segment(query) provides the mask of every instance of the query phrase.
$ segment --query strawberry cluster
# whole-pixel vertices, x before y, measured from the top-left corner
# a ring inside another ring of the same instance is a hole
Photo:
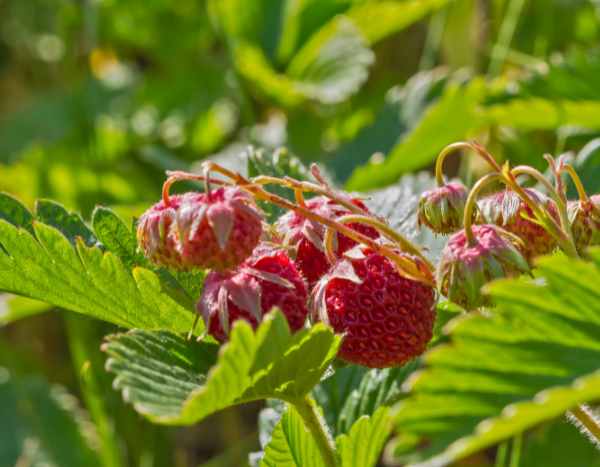
[[[344,336],[338,356],[345,361],[370,367],[399,366],[423,352],[432,336],[436,297],[431,271],[425,266],[422,259],[384,237],[377,226],[385,223],[371,214],[362,200],[331,189],[322,182],[319,195],[295,204],[275,196],[234,174],[235,182],[211,190],[168,196],[168,187],[173,179],[167,180],[162,200],[141,216],[138,223],[138,241],[146,256],[157,265],[178,270],[209,269],[197,308],[208,333],[219,342],[227,342],[234,321],[243,320],[256,328],[267,313],[276,307],[284,314],[293,333],[316,322],[324,322]],[[254,199],[279,203],[290,210],[270,225],[266,225]],[[184,179],[208,180],[189,174]]]
[[[493,305],[482,289],[489,281],[529,273],[537,257],[561,249],[570,255],[583,255],[588,246],[600,244],[600,195],[587,196],[574,170],[562,159],[548,158],[555,185],[530,166],[500,167],[489,153],[476,143],[456,143],[441,151],[436,164],[437,187],[422,194],[418,207],[417,223],[437,233],[450,235],[435,270],[419,249],[370,212],[362,200],[331,188],[314,165],[311,171],[317,183],[268,176],[249,179],[208,161],[203,176],[172,172],[163,187],[163,199],[140,217],[137,232],[139,244],[147,257],[158,266],[180,270],[209,269],[197,307],[208,334],[221,343],[227,341],[234,321],[243,320],[255,328],[274,307],[284,314],[292,332],[321,321],[343,336],[338,357],[348,362],[374,368],[399,366],[423,352],[432,336],[438,292],[468,310]],[[459,182],[445,182],[441,169],[444,158],[455,148],[471,148],[489,163],[493,171],[479,179],[470,190]],[[205,182],[205,191],[169,196],[170,184],[183,178]],[[256,201],[272,203],[289,211],[268,226]],[[562,176],[566,172],[572,176],[580,194],[580,200],[567,202]],[[274,183],[294,191],[293,202],[263,188]],[[517,177],[527,175],[540,183],[547,193],[521,186]],[[491,184],[504,184],[504,188],[479,199],[479,194]],[[227,180],[209,178],[212,170],[224,175]]]

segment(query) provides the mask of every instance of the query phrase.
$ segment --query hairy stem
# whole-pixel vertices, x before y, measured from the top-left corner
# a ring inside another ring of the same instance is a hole
[[[469,149],[474,151],[490,165],[494,171],[499,172],[501,171],[501,167],[495,160],[491,154],[482,146],[475,142],[456,142],[447,146],[441,151],[436,160],[435,171],[436,182],[438,186],[444,186],[443,167],[444,162],[448,155],[449,155],[456,150],[461,149]]]
[[[581,405],[571,409],[568,413],[569,416],[576,420],[576,424],[580,424],[585,431],[585,433],[596,446],[600,446],[600,421],[586,405]]]
[[[327,467],[338,467],[340,464],[337,453],[335,443],[331,435],[324,419],[318,409],[318,407],[312,398],[305,396],[304,398],[292,401],[288,401],[296,410],[301,417],[306,427],[310,432],[318,447],[324,462]]]
[[[402,235],[397,232],[384,222],[369,216],[351,214],[343,216],[337,219],[337,222],[342,224],[357,223],[368,225],[373,227],[390,240],[400,245],[401,249],[418,257],[426,266],[433,271],[434,267],[415,245]]]
[[[568,173],[574,184],[578,193],[578,198],[579,196],[580,201],[585,202],[590,201],[588,196],[581,180],[579,176],[571,164],[564,164],[560,170]]]

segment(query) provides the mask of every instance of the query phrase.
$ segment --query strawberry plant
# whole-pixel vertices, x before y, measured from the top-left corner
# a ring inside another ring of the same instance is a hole
[[[597,296],[595,284],[600,277],[600,251],[593,249],[598,229],[595,195],[589,198],[569,161],[548,157],[549,177],[528,166],[499,165],[488,151],[476,143],[454,143],[439,154],[436,177],[440,188],[425,191],[414,202],[413,224],[422,223],[437,232],[452,232],[439,258],[403,234],[380,206],[394,200],[385,190],[363,200],[345,193],[328,181],[315,164],[300,178],[263,173],[248,177],[207,160],[200,173],[168,172],[160,201],[143,214],[132,231],[107,208],[96,208],[90,226],[53,201],[39,201],[33,214],[7,194],[0,198],[0,288],[115,324],[124,330],[105,336],[102,346],[114,387],[135,410],[156,424],[190,425],[230,406],[268,399],[272,406],[263,416],[273,420],[261,431],[262,451],[250,457],[254,465],[374,466],[388,445],[386,456],[416,465],[445,465],[510,439],[514,455],[525,432],[547,420],[566,415],[592,443],[600,443],[600,421],[590,405],[600,398]],[[492,169],[469,189],[444,183],[443,160],[455,149],[473,150]],[[198,182],[203,191],[169,195],[173,184],[183,181]],[[562,174],[572,176],[581,199],[568,202]],[[546,194],[523,187],[522,174],[535,179]],[[250,164],[261,158],[268,173],[265,155],[249,154]],[[479,200],[483,189],[502,189]],[[538,257],[556,249],[555,255]]]

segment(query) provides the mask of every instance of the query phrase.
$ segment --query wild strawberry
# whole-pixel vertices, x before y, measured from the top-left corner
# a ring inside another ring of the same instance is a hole
[[[456,231],[462,227],[465,204],[468,196],[468,190],[462,183],[452,182],[423,193],[419,201],[418,212],[418,224],[428,226],[433,232],[443,234],[448,234]]]
[[[177,269],[182,268],[181,256],[177,248],[177,239],[172,231],[172,227],[176,221],[177,211],[182,202],[183,196],[179,195],[175,195],[170,197],[168,206],[162,200],[154,205],[141,215],[138,221],[137,228],[137,236],[138,242],[146,257],[156,264]]]
[[[208,333],[221,342],[226,341],[233,322],[239,319],[247,320],[254,328],[261,322],[263,315],[276,306],[286,316],[291,330],[296,331],[303,327],[307,316],[307,287],[301,275],[285,251],[261,245],[256,250],[253,255],[233,271],[219,272],[210,272],[206,278],[203,293],[197,305],[197,309],[204,319]]]
[[[293,247],[295,251],[295,261],[297,266],[307,280],[310,286],[314,285],[331,267],[325,253],[324,240],[325,227],[321,224],[312,221],[303,217],[294,211],[285,214],[277,221],[276,229],[283,236],[285,244]],[[335,219],[351,213],[346,209],[325,196],[318,196],[307,201],[306,207],[317,214],[331,219]],[[343,235],[337,235],[337,247],[336,252],[338,257],[354,246],[356,242]],[[352,229],[374,239],[379,237],[377,230],[364,224],[354,223],[348,226]],[[360,208],[368,214],[368,210],[361,200],[348,198],[350,202]]]
[[[262,233],[262,217],[251,196],[239,188],[231,185],[212,190],[209,194],[204,193],[183,198],[180,206],[177,211],[177,226],[178,248],[184,267],[193,268],[211,269],[220,271],[235,267],[248,258],[258,243]]]
[[[556,242],[550,233],[535,221],[535,215],[529,206],[512,190],[505,190],[486,197],[478,202],[479,212],[478,223],[485,224],[495,224],[516,235],[523,240],[524,246],[521,250],[531,265],[533,258],[552,252],[556,246]],[[524,189],[534,202],[546,208],[554,219],[558,222],[558,210],[554,201],[542,193],[534,189]]]
[[[600,245],[600,194],[591,196],[588,201],[570,201],[567,207],[569,220],[571,223],[571,228],[577,249],[581,254],[588,246],[593,246]]]
[[[434,308],[436,297],[434,289],[427,285],[402,277],[389,259],[364,246],[356,246],[335,264],[331,271],[319,281],[312,294],[310,308],[313,319],[328,323],[336,332],[345,334],[338,356],[345,361],[373,368],[399,366],[423,352],[431,338],[435,315]]]
[[[529,271],[529,265],[518,249],[523,245],[521,241],[514,235],[495,225],[472,225],[472,231],[474,235],[474,242],[470,244],[464,229],[452,235],[444,249],[438,266],[437,281],[440,290],[449,300],[458,304],[469,310],[489,304],[489,299],[481,294],[481,288],[487,283],[494,279],[516,276]]]

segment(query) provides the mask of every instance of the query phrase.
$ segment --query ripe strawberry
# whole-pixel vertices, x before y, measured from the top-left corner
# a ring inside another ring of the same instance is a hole
[[[481,294],[481,288],[487,283],[494,279],[516,276],[529,271],[529,265],[519,250],[523,242],[510,233],[495,225],[484,224],[471,226],[476,241],[470,245],[464,229],[452,235],[443,251],[438,267],[437,282],[441,292],[451,301],[461,305],[468,310],[489,304],[489,299]]]
[[[178,248],[183,264],[187,268],[198,268],[222,271],[236,266],[248,258],[258,243],[262,233],[262,217],[252,197],[238,187],[226,186],[213,190],[208,194],[204,193],[183,198],[177,213],[177,226]]]
[[[569,220],[571,224],[572,233],[574,238],[577,249],[582,254],[587,247],[592,246],[600,245],[600,194],[590,196],[588,202],[578,201],[570,201],[567,207]]]
[[[177,241],[176,237],[172,232],[172,227],[176,221],[177,211],[181,203],[184,196],[180,195],[170,196],[169,205],[165,205],[162,200],[154,205],[141,215],[138,221],[137,228],[137,236],[138,242],[146,257],[156,264],[177,269],[182,269],[182,264],[181,257],[177,247]]]
[[[452,182],[423,193],[419,201],[418,212],[418,224],[428,226],[434,233],[448,234],[456,231],[462,227],[465,204],[468,196],[468,190],[462,183]]]
[[[338,356],[348,362],[375,368],[399,366],[423,352],[431,338],[435,316],[434,308],[436,297],[433,287],[402,277],[389,259],[363,246],[357,246],[335,264],[331,271],[319,281],[312,294],[310,308],[313,319],[328,323],[335,331],[344,335]]]
[[[325,254],[325,248],[323,243],[325,228],[322,224],[313,222],[292,211],[283,215],[276,223],[276,229],[284,237],[284,243],[293,247],[295,251],[295,261],[297,266],[307,280],[311,287],[328,271],[331,266]],[[347,209],[324,196],[320,196],[310,199],[306,204],[307,208],[319,215],[332,219],[336,219],[351,213]],[[337,247],[336,252],[338,257],[357,244],[355,241],[343,235],[337,235]],[[364,224],[353,223],[348,226],[354,230],[374,239],[379,237],[377,230]],[[360,208],[368,214],[368,210],[361,200],[353,198],[347,198],[350,202]]]
[[[478,202],[479,212],[478,223],[485,224],[495,224],[516,235],[523,240],[524,244],[522,251],[526,258],[531,263],[533,258],[552,252],[556,246],[556,241],[542,226],[532,220],[536,219],[530,207],[512,190],[505,190],[486,197]],[[545,207],[558,222],[558,210],[554,201],[542,193],[534,189],[525,189],[526,193],[538,204]]]
[[[202,316],[210,335],[221,342],[226,341],[233,322],[239,319],[247,320],[254,328],[261,322],[263,316],[275,307],[279,308],[286,317],[292,332],[303,328],[307,315],[307,289],[304,280],[292,261],[284,250],[260,245],[250,258],[233,271],[219,272],[214,271],[208,274],[202,295],[197,305],[197,310]]]

